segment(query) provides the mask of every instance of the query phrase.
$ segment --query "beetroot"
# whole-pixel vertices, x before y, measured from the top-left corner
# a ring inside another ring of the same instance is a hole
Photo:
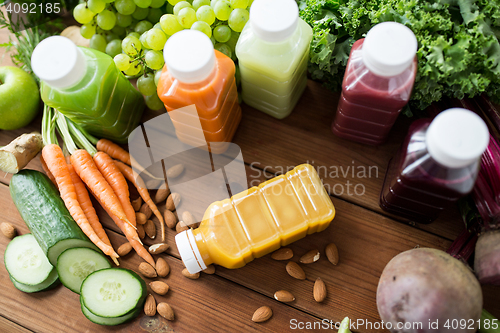
[[[481,284],[489,284],[500,285],[500,230],[491,231],[482,233],[479,238],[476,245],[474,267],[476,273]]]

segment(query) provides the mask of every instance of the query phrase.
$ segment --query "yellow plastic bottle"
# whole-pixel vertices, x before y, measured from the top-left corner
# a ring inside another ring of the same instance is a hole
[[[222,201],[215,202],[209,206],[205,213],[200,226],[196,229],[192,229],[179,233],[175,238],[177,246],[184,264],[190,273],[195,273],[203,270],[209,265],[213,263],[229,268],[239,268],[254,259],[264,255],[304,237],[308,234],[321,231],[328,227],[335,215],[335,209],[315,169],[309,163],[298,166],[285,174],[274,178]]]

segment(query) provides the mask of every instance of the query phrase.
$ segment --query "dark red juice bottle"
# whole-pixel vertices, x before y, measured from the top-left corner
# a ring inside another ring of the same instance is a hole
[[[441,113],[432,120],[428,119],[421,119],[414,122],[410,127],[409,132],[397,154],[390,160],[380,197],[380,207],[387,211],[421,223],[429,223],[436,219],[441,211],[473,189],[480,166],[480,159],[489,142],[489,133],[486,125],[480,117],[471,111],[459,108],[452,108]]]
[[[404,25],[394,22],[386,22],[375,25],[367,34],[366,38],[356,41],[352,47],[342,85],[342,92],[332,130],[337,136],[366,144],[378,145],[386,141],[389,133],[401,110],[409,101],[414,82],[417,69],[417,59],[415,55],[417,50],[417,40],[412,31]]]

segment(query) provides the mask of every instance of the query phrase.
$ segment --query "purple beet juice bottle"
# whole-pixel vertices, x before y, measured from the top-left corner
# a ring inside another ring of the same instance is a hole
[[[489,143],[489,133],[486,125],[480,117],[471,111],[459,108],[452,108],[441,113],[432,120],[428,119],[420,119],[413,123],[405,140],[398,152],[389,163],[380,197],[380,207],[387,211],[421,223],[429,223],[436,219],[441,211],[460,198],[472,191],[480,166],[480,158]]]

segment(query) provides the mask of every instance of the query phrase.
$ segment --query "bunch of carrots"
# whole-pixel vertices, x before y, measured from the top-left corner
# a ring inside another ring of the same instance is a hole
[[[87,188],[106,211],[123,233],[139,256],[155,268],[155,263],[151,255],[144,247],[137,233],[135,211],[132,206],[129,195],[127,180],[135,186],[142,198],[148,205],[160,221],[163,241],[165,236],[164,223],[163,218],[157,207],[151,198],[145,184],[139,176],[134,174],[131,165],[132,159],[128,152],[109,140],[95,138],[84,131],[58,112],[46,106],[44,110],[42,125],[42,133],[44,144],[41,159],[44,170],[57,187],[64,202],[74,220],[91,241],[118,265],[118,255],[113,248],[101,224],[91,201]],[[63,149],[59,146],[55,132],[56,127],[63,140],[64,144]]]

